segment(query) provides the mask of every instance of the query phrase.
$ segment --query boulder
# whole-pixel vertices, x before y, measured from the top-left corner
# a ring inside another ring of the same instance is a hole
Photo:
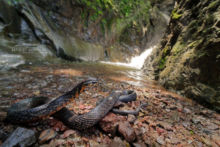
[[[2,147],[12,147],[16,146],[25,147],[33,145],[36,141],[36,136],[34,135],[36,135],[35,131],[29,129],[18,127],[1,146]]]

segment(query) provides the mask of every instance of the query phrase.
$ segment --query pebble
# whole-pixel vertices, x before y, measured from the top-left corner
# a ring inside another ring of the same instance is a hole
[[[130,124],[126,121],[127,122],[123,122],[119,123],[118,130],[120,134],[124,137],[126,141],[131,142],[135,140],[136,136],[134,129],[132,128]]]
[[[120,140],[122,139],[118,137],[114,137],[114,139],[109,145],[109,147],[130,147],[130,146],[127,142]]]
[[[129,114],[127,119],[129,123],[134,123],[136,119],[137,118],[133,115]]]
[[[187,108],[184,108],[183,111],[188,114],[191,113],[191,110]]]
[[[200,120],[196,118],[192,118],[192,122],[195,124],[201,123],[200,122]]]
[[[137,142],[139,143],[133,143],[133,146],[136,147],[146,147],[145,143],[141,142]]]
[[[172,125],[172,124],[165,122],[160,121],[158,124],[159,125],[163,127],[165,129],[169,131],[172,131],[173,130]]]
[[[220,136],[216,135],[212,135],[212,139],[214,140],[216,144],[220,146]]]
[[[208,123],[207,128],[208,129],[212,130],[216,130],[219,129],[219,126],[213,123]]]
[[[164,138],[163,136],[160,136],[156,139],[157,143],[158,143],[162,145],[166,144],[165,143]]]
[[[1,146],[2,147],[11,147],[18,146],[25,147],[33,145],[36,141],[36,136],[35,138],[36,133],[32,130],[24,128],[18,127]]]
[[[43,133],[42,131],[39,137],[39,143],[42,144],[56,137],[57,133],[57,132],[52,129],[46,129],[48,130],[44,130]]]
[[[110,113],[104,117],[99,123],[99,124],[103,131],[104,131],[113,135],[114,136],[117,130],[118,122],[123,121],[121,120],[126,120],[126,118],[122,116],[119,116],[113,113]]]
[[[76,131],[72,130],[66,130],[63,134],[62,136],[61,134],[61,138],[66,138],[70,136],[71,135],[76,133]]]
[[[0,121],[3,121],[6,117],[7,116],[7,112],[0,112]]]
[[[210,140],[210,139],[202,137],[201,140],[202,138],[203,143],[204,143],[208,146],[212,146],[212,144]]]

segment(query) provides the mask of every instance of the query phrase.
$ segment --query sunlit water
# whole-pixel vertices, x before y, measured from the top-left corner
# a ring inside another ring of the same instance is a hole
[[[156,46],[153,46],[147,49],[142,53],[138,56],[132,57],[130,63],[114,62],[110,62],[102,61],[102,63],[115,65],[124,66],[133,67],[131,68],[141,69],[143,66],[146,59],[151,53],[152,51]]]

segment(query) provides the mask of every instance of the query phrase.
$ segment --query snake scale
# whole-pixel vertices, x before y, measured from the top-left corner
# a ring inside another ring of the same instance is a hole
[[[4,122],[15,124],[25,124],[38,121],[46,118],[52,115],[60,120],[69,127],[80,130],[83,130],[93,126],[103,118],[109,111],[113,109],[114,105],[119,101],[126,102],[136,100],[136,93],[132,91],[128,91],[124,92],[120,91],[115,91],[111,93],[108,97],[104,99],[94,108],[90,112],[80,115],[75,114],[73,111],[68,110],[65,106],[75,99],[79,97],[79,95],[84,89],[87,85],[97,83],[97,80],[87,80],[82,82],[75,86],[72,90],[57,98],[51,101],[45,97],[31,98],[22,100],[14,104],[9,108],[7,116]],[[123,112],[116,110],[116,114],[117,113],[125,114]]]

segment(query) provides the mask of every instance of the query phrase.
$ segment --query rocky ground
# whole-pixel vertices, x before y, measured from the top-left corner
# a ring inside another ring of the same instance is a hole
[[[140,86],[136,86],[125,83],[130,78],[112,74],[106,77],[98,72],[89,72],[86,70],[75,69],[63,66],[43,66],[41,67],[30,67],[25,70],[14,71],[10,73],[1,74],[0,80],[2,84],[8,86],[1,86],[0,103],[0,114],[1,120],[5,117],[7,108],[13,103],[22,99],[35,96],[45,96],[54,98],[64,93],[74,87],[74,85],[86,79],[90,76],[99,78],[99,83],[95,85],[88,87],[85,92],[81,94],[79,99],[68,105],[68,107],[78,113],[84,113],[89,111],[94,107],[96,101],[105,97],[113,90],[118,89],[122,90],[127,89],[135,90],[137,94],[137,100],[123,105],[121,109],[134,109],[146,101],[149,105],[142,109],[138,116],[129,115],[123,116],[110,113],[95,126],[85,131],[79,131],[66,127],[62,122],[51,117],[34,127],[20,126],[0,123],[0,144],[5,145],[15,143],[17,141],[20,146],[28,146],[28,145],[45,147],[54,146],[97,146],[124,147],[133,146],[137,147],[152,146],[220,146],[220,114],[206,108],[188,99],[167,91],[156,85],[145,81],[145,85]]]

